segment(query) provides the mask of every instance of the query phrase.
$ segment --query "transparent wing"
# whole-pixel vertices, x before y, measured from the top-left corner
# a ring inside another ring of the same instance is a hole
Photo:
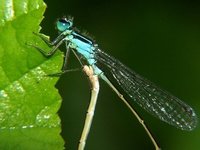
[[[157,118],[174,126],[183,130],[193,130],[197,125],[198,119],[194,111],[191,107],[180,100],[168,92],[158,87],[148,80],[143,77],[142,77],[113,57],[100,50],[97,50],[96,59],[100,62],[106,65],[111,71],[113,75],[119,84],[130,97],[136,102],[144,109],[151,114]]]

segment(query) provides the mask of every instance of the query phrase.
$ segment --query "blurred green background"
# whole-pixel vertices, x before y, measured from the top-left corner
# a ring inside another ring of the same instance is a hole
[[[46,1],[47,7],[44,19],[42,23],[42,32],[54,39],[57,35],[54,25],[56,19],[65,15],[70,15],[74,16],[74,26],[87,31],[94,36],[100,48],[120,60],[138,73],[175,95],[194,108],[198,116],[200,116],[200,111],[199,107],[200,103],[200,9],[200,1],[180,1],[176,0],[170,1],[152,1],[112,0],[108,1],[90,0],[66,0]],[[100,80],[101,87],[96,110],[91,130],[86,145],[86,150],[127,150],[131,149],[144,150],[153,150],[154,148],[149,138],[139,123],[123,103],[109,87],[104,82]],[[62,122],[62,135],[66,143],[66,149],[72,150],[77,149],[77,144],[80,137],[90,96],[90,88],[84,73],[80,72],[70,72],[62,76],[56,86],[58,88],[63,100],[62,106],[59,112]],[[200,150],[200,127],[191,132],[182,131],[163,122],[151,116],[130,99],[125,93],[123,93],[145,121],[160,146],[164,150]],[[69,63],[69,67],[74,68],[81,67],[71,52]],[[65,51],[64,45],[61,50]]]

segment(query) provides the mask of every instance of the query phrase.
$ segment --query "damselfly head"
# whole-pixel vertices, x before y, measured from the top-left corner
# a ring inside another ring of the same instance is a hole
[[[71,28],[73,24],[73,18],[64,17],[62,18],[57,20],[56,24],[56,28],[61,32],[62,32]]]

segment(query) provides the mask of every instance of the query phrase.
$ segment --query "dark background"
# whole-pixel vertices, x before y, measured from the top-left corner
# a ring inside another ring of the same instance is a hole
[[[135,71],[178,97],[190,105],[195,109],[198,116],[200,116],[199,103],[200,105],[200,6],[200,1],[179,1],[175,0],[171,1],[139,1],[125,0],[121,1],[117,0],[104,1],[90,0],[58,0],[54,1],[46,1],[48,7],[44,15],[45,17],[42,23],[42,32],[54,39],[57,35],[54,25],[56,19],[65,15],[70,15],[74,16],[74,26],[87,31],[94,36],[100,48],[120,60]],[[149,150],[154,149],[153,145],[142,127],[123,103],[109,87],[100,79],[101,87],[96,110],[91,130],[86,145],[86,150],[127,150],[131,149],[144,150]],[[63,100],[62,106],[59,112],[62,122],[62,135],[66,143],[66,149],[72,150],[76,149],[81,133],[90,96],[90,88],[84,73],[80,72],[73,72],[63,75],[56,86],[58,88]],[[182,131],[163,122],[153,117],[142,109],[135,103],[124,93],[123,93],[142,117],[145,121],[160,146],[164,150],[196,150],[200,148],[200,127],[191,132]],[[74,68],[81,67],[72,54],[69,61],[69,67]],[[61,50],[65,50],[63,45]]]

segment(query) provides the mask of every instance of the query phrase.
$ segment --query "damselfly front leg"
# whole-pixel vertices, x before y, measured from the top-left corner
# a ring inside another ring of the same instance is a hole
[[[67,72],[80,70],[79,68],[77,69],[73,69],[67,70],[68,59],[70,50],[70,48],[67,41],[67,38],[63,38],[64,35],[62,34],[60,34],[57,38],[52,41],[49,41],[44,35],[36,33],[33,33],[38,36],[46,43],[51,46],[55,46],[52,50],[48,52],[46,51],[34,44],[26,43],[29,45],[35,48],[45,56],[47,57],[51,57],[56,51],[59,47],[59,46],[65,42],[66,44],[66,52],[64,61],[62,69],[62,71],[57,73],[49,74],[47,74],[51,76],[54,75],[60,75]]]
[[[40,37],[43,41],[47,43],[48,45],[53,46],[55,45],[55,47],[49,52],[46,51],[34,44],[32,44],[28,43],[28,45],[35,47],[38,51],[40,51],[43,55],[47,57],[52,56],[61,44],[64,44],[62,43],[66,40],[64,39],[60,39],[62,38],[62,34],[58,36],[55,40],[51,41],[47,41],[49,40],[45,38],[44,35],[36,33],[33,33]]]

